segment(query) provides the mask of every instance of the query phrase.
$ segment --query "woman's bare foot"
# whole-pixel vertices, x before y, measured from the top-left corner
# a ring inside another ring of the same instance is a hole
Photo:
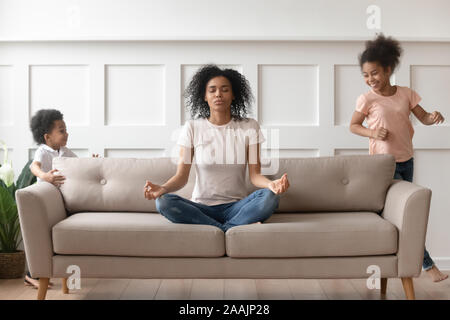
[[[431,277],[434,282],[439,282],[448,278],[448,275],[447,275],[443,273],[434,265],[433,264],[432,268],[426,271]]]

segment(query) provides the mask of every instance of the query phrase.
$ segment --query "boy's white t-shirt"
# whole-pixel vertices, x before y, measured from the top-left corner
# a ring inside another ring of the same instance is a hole
[[[187,120],[182,129],[177,144],[194,149],[193,165],[196,171],[196,179],[191,201],[211,206],[238,201],[246,197],[247,193],[245,182],[246,167],[247,161],[255,162],[255,157],[246,156],[247,146],[264,142],[265,140],[257,121],[253,119],[246,119],[239,121],[232,119],[229,123],[220,126],[212,124],[208,119],[198,119],[196,120]]]
[[[37,161],[41,163],[41,170],[45,172],[52,170],[52,162],[53,158],[58,157],[76,157],[78,156],[66,147],[62,147],[58,150],[55,150],[45,144],[40,144],[34,155],[33,162]],[[38,176],[37,178],[38,182],[42,181]]]

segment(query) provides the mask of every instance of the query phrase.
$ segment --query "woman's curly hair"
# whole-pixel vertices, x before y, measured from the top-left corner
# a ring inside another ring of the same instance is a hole
[[[212,79],[216,77],[222,76],[226,78],[230,81],[234,98],[231,104],[231,115],[232,119],[239,121],[247,118],[253,98],[250,85],[246,78],[240,73],[232,69],[220,69],[217,65],[209,64],[201,67],[193,77],[186,90],[184,95],[186,99],[186,106],[190,113],[192,119],[205,118],[210,118],[210,109],[208,104],[205,100],[205,95],[207,83]]]
[[[45,144],[45,140],[44,135],[50,132],[53,128],[55,120],[63,120],[63,115],[60,111],[53,109],[41,109],[33,116],[31,120],[30,127],[34,139],[37,144]]]
[[[386,37],[381,33],[373,40],[365,42],[366,47],[364,51],[359,55],[359,62],[361,69],[365,62],[377,62],[385,69],[390,66],[392,74],[399,63],[399,59],[402,53],[402,49],[399,42],[391,37]]]

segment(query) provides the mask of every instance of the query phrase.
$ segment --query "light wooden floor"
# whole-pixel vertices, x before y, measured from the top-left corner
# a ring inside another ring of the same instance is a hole
[[[147,299],[151,300],[172,299],[200,300],[205,299],[221,300],[226,299],[232,300],[237,299],[285,300],[298,299],[310,300],[323,299],[380,299],[380,291],[367,289],[365,279],[320,280],[308,279],[193,279],[152,279],[138,280],[116,279],[81,279],[81,290],[71,290],[69,295],[62,294],[60,279],[51,279],[55,286],[47,291],[47,300],[96,299],[102,300],[131,299]],[[437,299],[450,300],[450,278],[439,283],[433,283],[423,271],[420,277],[414,279],[416,299],[432,300]],[[37,290],[24,285],[22,279],[0,280],[0,299],[17,299],[21,300],[36,299]],[[385,299],[392,300],[404,300],[405,296],[400,279],[389,279]],[[450,274],[447,270],[445,274]]]

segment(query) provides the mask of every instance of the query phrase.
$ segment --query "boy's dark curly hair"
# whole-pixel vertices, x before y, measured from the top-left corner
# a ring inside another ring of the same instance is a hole
[[[34,139],[37,144],[45,144],[44,134],[49,133],[53,128],[55,120],[63,120],[63,115],[60,111],[53,109],[41,109],[33,116],[31,120],[30,127]]]
[[[235,97],[231,104],[231,115],[232,119],[239,121],[247,118],[247,116],[250,111],[250,105],[253,101],[253,97],[249,83],[242,74],[232,69],[220,69],[217,65],[211,64],[202,66],[193,77],[186,90],[184,95],[186,99],[186,106],[190,113],[192,119],[205,118],[209,118],[210,114],[210,109],[208,104],[205,100],[204,101],[207,83],[213,78],[221,76],[225,77],[230,81],[233,93]]]
[[[365,62],[377,62],[385,69],[390,66],[392,74],[399,63],[399,58],[402,53],[402,49],[399,42],[391,37],[386,37],[381,33],[373,40],[366,42],[366,48],[359,56],[359,62],[361,69]]]

